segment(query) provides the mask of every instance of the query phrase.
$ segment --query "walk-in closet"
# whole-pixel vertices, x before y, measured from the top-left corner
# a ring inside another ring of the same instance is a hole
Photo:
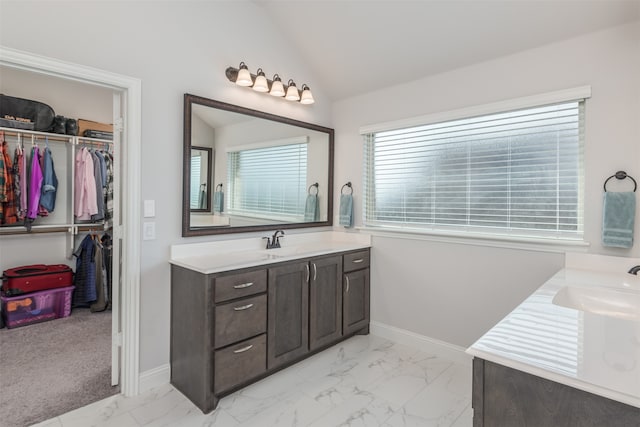
[[[40,309],[28,298],[17,300],[11,307],[14,324],[0,329],[0,384],[3,396],[0,419],[12,426],[29,425],[118,393],[120,376],[118,346],[120,294],[119,285],[119,248],[113,244],[114,221],[120,214],[121,199],[120,178],[122,148],[118,133],[121,125],[117,121],[120,105],[119,94],[110,88],[15,68],[1,66],[0,93],[8,96],[39,101],[51,107],[62,122],[69,119],[67,131],[63,127],[47,132],[5,127],[0,128],[0,142],[6,170],[20,178],[10,183],[18,192],[13,194],[15,212],[4,209],[0,225],[0,271],[22,266],[67,264],[73,271],[73,288],[69,292],[70,313],[59,307],[52,313]],[[80,119],[106,124],[116,123],[112,138],[106,133],[99,138],[74,134],[73,122]],[[33,176],[44,173],[45,161],[47,168],[43,180],[49,191],[46,199],[33,206]],[[18,310],[26,310],[27,323],[21,324]],[[87,185],[90,172],[94,188]]]

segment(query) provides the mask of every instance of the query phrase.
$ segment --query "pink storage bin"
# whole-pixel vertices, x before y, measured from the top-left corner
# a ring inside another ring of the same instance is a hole
[[[12,297],[0,296],[2,303],[2,316],[7,328],[13,328],[69,316],[71,311],[72,295],[75,286],[67,286],[69,287],[58,288],[24,294]]]

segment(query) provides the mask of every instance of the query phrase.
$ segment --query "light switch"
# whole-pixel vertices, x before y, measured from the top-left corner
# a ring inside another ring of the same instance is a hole
[[[147,218],[155,217],[155,200],[144,200],[144,217]]]
[[[146,222],[144,223],[143,224],[143,240],[153,240],[156,238],[155,223],[156,222]]]

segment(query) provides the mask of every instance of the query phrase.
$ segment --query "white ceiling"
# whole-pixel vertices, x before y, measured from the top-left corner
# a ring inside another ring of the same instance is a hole
[[[313,69],[317,83],[333,101],[420,78],[613,26],[640,19],[640,0],[450,0],[446,1],[438,0],[252,0],[262,7],[266,14],[298,50],[296,54]],[[308,81],[312,89],[314,82]]]

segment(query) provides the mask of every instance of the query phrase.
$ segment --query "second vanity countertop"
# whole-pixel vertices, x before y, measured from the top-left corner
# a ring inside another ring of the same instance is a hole
[[[205,274],[211,274],[231,270],[286,261],[340,252],[369,248],[371,244],[370,236],[357,233],[328,231],[322,232],[291,234],[285,234],[281,241],[281,249],[265,249],[265,241],[260,238],[237,239],[178,245],[172,245],[170,263],[182,267]]]
[[[626,264],[605,271],[596,269],[604,264],[601,259],[610,257],[567,254],[567,266],[558,272],[469,348],[467,353],[480,358],[640,408],[640,312],[636,312],[635,306],[640,298],[640,278],[626,273],[627,265],[635,260],[626,259]],[[572,308],[567,305],[581,305],[582,309]],[[619,258],[613,261],[618,264],[625,259]]]

